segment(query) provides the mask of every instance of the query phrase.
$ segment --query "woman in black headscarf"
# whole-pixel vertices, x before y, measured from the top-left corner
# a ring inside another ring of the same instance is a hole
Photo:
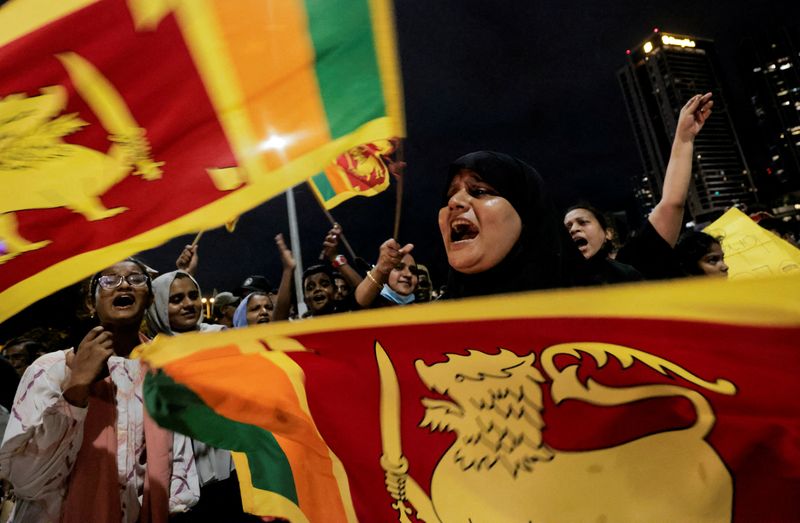
[[[451,269],[448,279],[446,296],[452,298],[572,286],[583,282],[583,259],[561,224],[561,218],[550,201],[543,180],[533,168],[518,159],[496,152],[481,151],[464,155],[451,165],[448,174],[445,199],[439,213],[439,226]]]

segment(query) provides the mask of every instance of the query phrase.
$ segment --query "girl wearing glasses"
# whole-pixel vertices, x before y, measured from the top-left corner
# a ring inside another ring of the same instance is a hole
[[[11,522],[166,522],[170,512],[181,512],[197,502],[199,490],[188,439],[159,428],[147,415],[143,407],[142,384],[145,373],[139,361],[127,358],[140,341],[139,328],[146,309],[153,299],[150,280],[143,264],[130,258],[101,271],[92,278],[86,302],[91,314],[97,318],[99,325],[89,331],[77,348],[46,354],[32,363],[22,377],[0,452],[0,470],[13,486],[17,501]]]

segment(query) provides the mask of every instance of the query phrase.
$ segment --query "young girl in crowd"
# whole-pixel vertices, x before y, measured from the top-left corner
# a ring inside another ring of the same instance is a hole
[[[363,308],[393,305],[407,305],[414,302],[418,280],[415,261],[410,252],[413,248],[412,243],[402,247],[393,239],[389,239],[380,246],[378,261],[373,269],[367,272],[367,276],[356,289],[355,295],[358,305]]]
[[[673,251],[681,231],[685,204],[691,180],[691,173],[695,139],[709,117],[714,103],[709,93],[692,97],[680,111],[671,153],[664,180],[661,199],[648,217],[644,225],[617,253],[615,261],[610,260],[611,236],[602,214],[589,205],[575,205],[568,210],[563,221],[573,240],[583,255],[593,267],[597,283],[612,283],[642,279],[658,279],[678,277],[682,275]]]
[[[446,297],[453,298],[571,286],[582,281],[583,260],[564,229],[560,218],[548,196],[543,180],[533,168],[517,159],[501,153],[482,151],[465,155],[454,162],[449,169],[444,204],[439,213],[439,227],[450,267]],[[407,246],[396,251],[405,255]]]
[[[145,315],[149,335],[153,337],[160,333],[170,335],[195,331],[218,331],[223,329],[223,325],[215,325],[203,323],[203,309],[201,299],[202,295],[198,283],[189,273],[182,270],[177,270],[161,275],[153,280],[152,285],[154,298]]]
[[[0,452],[0,470],[13,486],[16,501],[13,523],[71,523],[166,522],[170,512],[183,512],[198,501],[198,486],[188,438],[161,429],[149,417],[143,407],[142,387],[145,371],[138,360],[127,358],[140,341],[139,327],[153,296],[146,267],[138,261],[126,260],[100,271],[91,280],[87,302],[91,314],[97,318],[99,325],[89,331],[77,348],[46,354],[32,363],[22,376]]]
[[[720,239],[702,232],[691,231],[684,234],[680,239],[676,247],[676,253],[681,269],[688,275],[706,275],[727,278],[729,268],[725,262]]]
[[[191,440],[200,490],[200,502],[188,513],[172,518],[177,522],[188,523],[196,521],[227,521],[232,522],[258,520],[243,513],[240,496],[232,459],[229,451],[211,447],[199,441]],[[182,270],[178,270],[161,275],[153,280],[152,287],[154,298],[145,315],[149,335],[174,335],[192,332],[210,332],[224,330],[224,326],[203,323],[203,308],[201,300],[202,293],[198,283],[190,274]]]

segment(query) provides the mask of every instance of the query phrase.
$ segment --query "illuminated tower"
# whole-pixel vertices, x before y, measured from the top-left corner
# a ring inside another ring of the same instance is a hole
[[[800,53],[800,31],[796,28],[773,28],[769,33],[746,39],[740,47],[739,54],[745,68],[750,75],[751,99],[762,140],[764,159],[760,166],[764,171],[762,177],[772,198],[800,189]]]
[[[688,210],[696,221],[704,221],[733,205],[745,206],[756,200],[756,191],[735,132],[715,69],[715,61],[713,41],[692,36],[661,33],[655,30],[653,34],[634,49],[628,50],[628,64],[617,72],[644,168],[641,177],[635,181],[637,199],[643,212],[648,213],[659,199],[680,109],[693,95],[712,91],[715,104],[712,115],[695,141],[692,171],[693,178],[688,197]]]

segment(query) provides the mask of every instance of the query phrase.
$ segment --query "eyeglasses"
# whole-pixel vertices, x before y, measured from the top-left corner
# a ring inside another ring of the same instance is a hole
[[[124,280],[130,285],[134,287],[139,287],[144,285],[148,282],[149,278],[146,274],[140,273],[132,273],[124,276],[118,274],[104,275],[98,277],[97,282],[103,289],[109,290],[114,289],[120,286],[123,280]]]

